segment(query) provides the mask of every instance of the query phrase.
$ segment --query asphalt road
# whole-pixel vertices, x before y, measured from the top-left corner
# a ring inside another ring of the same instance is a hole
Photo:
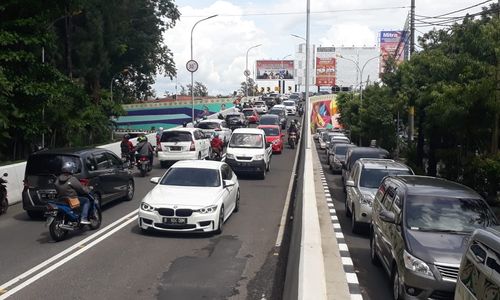
[[[366,300],[392,299],[392,288],[390,284],[390,279],[381,267],[374,266],[371,262],[370,255],[368,228],[361,234],[356,234],[352,233],[351,219],[345,216],[345,194],[343,190],[341,175],[332,173],[326,163],[326,155],[325,150],[320,150],[318,145],[318,152],[326,179],[328,183],[330,192],[333,198],[336,211],[342,230],[346,242],[348,246],[355,270],[357,274],[363,297]]]
[[[270,172],[264,181],[250,177],[240,178],[241,194],[240,212],[233,214],[226,223],[222,235],[202,234],[140,233],[133,211],[137,209],[142,198],[153,186],[147,178],[135,177],[136,191],[133,201],[127,202],[117,202],[104,207],[102,229],[120,219],[98,238],[93,238],[80,247],[69,248],[96,233],[91,231],[70,234],[67,240],[57,243],[52,242],[42,220],[31,221],[19,205],[11,206],[7,214],[0,216],[0,297],[7,292],[20,289],[8,299],[235,299],[270,299],[275,277],[275,269],[278,258],[274,248],[296,151],[286,148],[282,155],[273,155]],[[63,251],[68,252],[37,270],[31,269]],[[165,171],[156,166],[149,177],[159,176]],[[20,279],[7,287],[6,283],[16,278]],[[27,276],[17,277],[28,270]]]

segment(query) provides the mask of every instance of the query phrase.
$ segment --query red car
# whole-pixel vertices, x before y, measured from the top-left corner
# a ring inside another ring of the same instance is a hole
[[[279,125],[260,125],[256,128],[263,129],[266,134],[266,142],[270,142],[272,145],[272,152],[275,153],[282,153],[284,146],[283,138],[284,136]]]
[[[247,119],[249,123],[258,123],[260,119],[260,117],[256,110],[253,108],[246,108],[242,110],[242,112],[245,116]]]

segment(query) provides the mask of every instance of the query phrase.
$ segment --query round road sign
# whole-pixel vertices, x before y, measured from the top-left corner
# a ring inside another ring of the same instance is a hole
[[[249,70],[248,69],[244,71],[244,75],[248,77],[249,75],[250,77],[250,73],[251,74]]]
[[[186,64],[186,68],[189,72],[193,72],[192,73],[197,71],[198,67],[198,63],[194,60],[189,60]]]

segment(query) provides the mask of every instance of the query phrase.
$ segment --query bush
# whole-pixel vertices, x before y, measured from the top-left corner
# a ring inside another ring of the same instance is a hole
[[[499,191],[500,179],[500,153],[496,153],[498,154],[479,156],[472,158],[465,166],[463,183],[474,189],[479,193],[492,205],[500,205]]]

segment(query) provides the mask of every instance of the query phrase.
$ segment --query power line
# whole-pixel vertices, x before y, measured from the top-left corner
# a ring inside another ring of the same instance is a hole
[[[419,16],[428,19],[435,18],[439,18],[453,14],[459,12],[467,10],[484,4],[490,2],[494,0],[487,0],[464,8],[453,11],[439,15],[431,17],[421,16]]]
[[[419,23],[423,23],[428,25],[424,25],[422,24],[416,25],[416,27],[426,27],[437,26],[446,27],[451,26],[457,23],[460,19],[464,19],[466,17],[472,17],[472,18],[488,13],[494,13],[500,11],[500,8],[492,8],[490,9],[481,11],[473,14],[469,14],[461,17],[457,17],[457,19],[445,21],[446,20],[440,20],[433,22],[422,21],[422,20],[418,21]]]

